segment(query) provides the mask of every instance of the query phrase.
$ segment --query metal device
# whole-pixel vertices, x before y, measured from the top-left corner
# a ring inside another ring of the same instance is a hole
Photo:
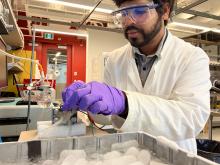
[[[77,123],[77,111],[75,110],[63,111],[62,109],[62,105],[57,105],[52,108],[52,124],[55,125],[72,125]]]

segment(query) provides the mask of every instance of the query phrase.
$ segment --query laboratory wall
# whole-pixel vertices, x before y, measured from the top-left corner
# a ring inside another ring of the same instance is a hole
[[[20,60],[19,63],[22,66],[23,70],[24,71],[14,73],[9,72],[8,75],[8,87],[7,91],[10,92],[14,92],[18,97],[18,92],[16,87],[16,83],[18,84],[22,84],[24,79],[29,79],[30,77],[30,65],[31,65],[29,61],[24,60]],[[18,50],[14,51],[10,51],[8,52],[19,57],[27,58],[31,59],[32,52],[28,50]],[[33,78],[35,78],[35,75],[36,65],[33,65],[33,71],[32,69]],[[15,60],[14,60],[10,58],[9,57],[8,62],[14,63],[19,61]],[[36,59],[36,54],[35,52],[34,59]]]
[[[212,55],[217,56],[219,52],[218,51],[218,46],[216,45],[208,45],[202,44],[202,47],[201,47],[208,55]]]
[[[87,60],[86,67],[86,81],[88,82],[94,80],[98,81],[102,81],[103,76],[104,62],[104,57],[102,56],[102,52],[109,52],[126,44],[128,42],[127,41],[124,37],[123,33],[112,32],[106,31],[102,31],[98,30],[88,29],[87,49],[87,53],[86,62]]]

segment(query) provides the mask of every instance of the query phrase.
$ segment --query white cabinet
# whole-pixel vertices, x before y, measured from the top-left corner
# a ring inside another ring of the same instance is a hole
[[[21,121],[23,119],[24,121],[27,116],[27,109],[28,111],[27,105],[20,105],[18,106],[14,105],[10,105],[8,106],[0,106],[0,120],[8,119],[13,120],[14,117],[15,121],[17,119]],[[37,121],[46,121],[51,120],[51,115],[52,111],[51,110],[46,108],[42,108],[39,106],[35,105],[31,105],[30,116],[30,121],[29,130],[37,129]],[[21,131],[25,131],[26,129],[26,124],[22,124],[4,125],[0,124],[0,136],[6,137],[7,136],[19,136]]]

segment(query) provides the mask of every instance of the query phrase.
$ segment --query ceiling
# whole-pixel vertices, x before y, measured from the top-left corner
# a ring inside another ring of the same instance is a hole
[[[31,28],[33,24],[36,27],[51,29],[56,29],[62,31],[69,31],[67,32],[75,31],[80,26],[80,29],[92,28],[104,30],[116,31],[121,32],[120,28],[114,25],[110,14],[97,11],[95,11],[86,19],[84,18],[89,15],[90,10],[71,6],[66,6],[71,3],[89,6],[94,7],[100,0],[64,0],[65,4],[57,4],[62,1],[50,0],[12,0],[12,6],[15,14],[18,20],[18,24],[22,31],[25,36],[31,36]],[[173,18],[174,23],[170,23],[168,27],[172,33],[182,38],[187,38],[198,35],[216,28],[220,30],[220,0],[178,0],[176,6],[175,10],[175,14]],[[104,0],[99,4],[98,8],[112,10],[116,9],[116,7],[111,0]],[[212,36],[216,36],[212,41],[213,37],[210,37],[210,41],[219,42],[220,38],[218,34],[219,33],[209,32]],[[196,27],[187,27],[177,23],[183,23],[189,25],[195,25]],[[198,26],[210,28],[207,30],[201,29]],[[37,36],[42,38],[42,33],[38,33]],[[79,24],[83,22],[85,19],[85,23],[81,26]]]

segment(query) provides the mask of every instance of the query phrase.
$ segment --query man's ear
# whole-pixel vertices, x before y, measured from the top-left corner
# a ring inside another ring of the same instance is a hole
[[[169,3],[164,3],[163,6],[163,17],[162,15],[163,20],[169,20],[170,14],[170,7]]]

